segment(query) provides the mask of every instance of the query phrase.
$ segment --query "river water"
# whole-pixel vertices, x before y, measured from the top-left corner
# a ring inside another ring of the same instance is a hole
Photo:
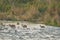
[[[5,28],[3,27],[5,26],[0,26],[0,40],[60,40],[60,27],[58,27],[46,26],[46,28],[37,28],[39,27],[33,28],[19,28],[19,32],[18,29],[12,29],[11,27],[9,31],[9,27]]]

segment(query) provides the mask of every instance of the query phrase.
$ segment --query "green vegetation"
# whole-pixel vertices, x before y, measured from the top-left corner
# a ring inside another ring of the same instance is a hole
[[[0,0],[0,20],[8,20],[17,21],[18,20],[23,21],[27,21],[37,23],[44,23],[50,25],[56,26],[60,26],[60,0]]]

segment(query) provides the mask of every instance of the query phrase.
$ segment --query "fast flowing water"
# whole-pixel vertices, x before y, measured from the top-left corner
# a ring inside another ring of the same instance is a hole
[[[13,29],[11,28],[9,27],[5,28],[3,27],[5,26],[0,26],[0,40],[60,40],[60,27],[58,27],[46,26],[46,28],[38,28],[36,24],[36,28],[19,28],[19,32],[18,29]],[[10,28],[10,29],[9,31],[9,28]]]

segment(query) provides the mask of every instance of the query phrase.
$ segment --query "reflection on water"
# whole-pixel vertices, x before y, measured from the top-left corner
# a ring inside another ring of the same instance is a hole
[[[47,26],[46,28],[32,28],[34,27],[30,28],[19,28],[19,32],[18,29],[13,29],[8,26],[6,27],[0,26],[0,40],[60,40],[60,28],[58,27]]]

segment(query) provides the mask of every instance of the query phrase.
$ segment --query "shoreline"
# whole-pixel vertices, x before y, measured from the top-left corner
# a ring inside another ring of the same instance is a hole
[[[26,21],[12,21],[8,20],[10,21],[4,20],[0,20],[0,24],[3,23],[16,23],[20,22],[23,23],[34,24],[44,24],[42,23],[37,23]],[[56,27],[60,27],[60,26],[53,25],[45,24],[44,25]]]

